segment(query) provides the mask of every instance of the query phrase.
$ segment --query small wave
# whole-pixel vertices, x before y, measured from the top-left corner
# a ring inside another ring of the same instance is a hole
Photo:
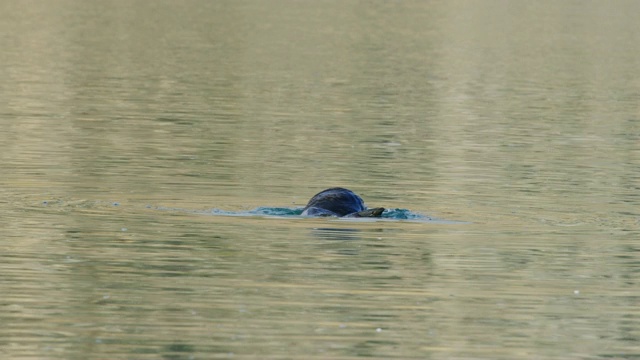
[[[412,220],[427,221],[431,221],[435,220],[434,218],[421,214],[413,212],[407,209],[401,209],[397,208],[395,209],[387,209],[382,213],[382,218],[396,219],[403,220]]]
[[[231,216],[266,216],[289,217],[300,217],[304,208],[300,207],[295,208],[277,207],[259,207],[252,210],[235,212],[218,209],[213,209],[209,212],[214,215]],[[407,209],[395,208],[397,209],[386,209],[382,214],[380,218],[385,219],[405,220],[422,221],[435,221],[436,219],[425,215],[413,212]]]
[[[235,212],[218,209],[212,209],[210,213],[214,215],[233,216],[283,216],[287,217],[300,216],[302,212],[303,208],[295,208],[273,207],[259,207],[252,210]]]

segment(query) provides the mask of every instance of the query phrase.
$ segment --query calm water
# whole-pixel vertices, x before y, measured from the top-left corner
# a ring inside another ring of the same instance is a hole
[[[58,1],[7,1],[0,3],[0,226],[0,357],[4,359],[390,359],[640,359],[640,21],[640,2],[384,1]],[[224,212],[249,215],[257,207],[298,209],[315,193],[330,186],[346,186],[361,194],[369,205],[402,209],[452,222],[354,221],[277,216],[223,216]]]

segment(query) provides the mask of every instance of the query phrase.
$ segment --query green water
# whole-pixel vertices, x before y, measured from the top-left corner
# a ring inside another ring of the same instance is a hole
[[[640,355],[640,175],[640,2],[382,1],[52,1],[6,1],[0,4],[0,304],[0,357],[8,359],[410,359],[638,359]],[[369,204],[446,221],[353,221],[303,218],[285,212],[301,208],[314,193],[332,186],[350,187]]]

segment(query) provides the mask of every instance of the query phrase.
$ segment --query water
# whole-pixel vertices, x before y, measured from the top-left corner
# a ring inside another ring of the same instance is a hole
[[[640,355],[639,229],[640,107],[638,2],[509,2],[505,1],[387,2],[251,2],[219,1],[87,2],[61,0],[49,2],[3,2],[0,6],[0,145],[0,324],[0,356],[9,359],[154,359],[263,358],[348,359],[360,358],[473,359],[637,359]],[[367,204],[391,209],[382,220],[302,218],[297,213],[314,193],[332,186],[346,186],[361,195]]]
[[[291,208],[283,207],[259,207],[251,210],[234,212],[218,209],[214,209],[202,211],[195,211],[184,209],[157,207],[156,209],[171,211],[184,211],[196,213],[229,216],[257,216],[280,217],[294,218],[299,217],[306,218],[309,216],[302,216],[303,207],[295,207]],[[340,218],[339,221],[350,221],[355,222],[372,221],[395,220],[410,220],[420,222],[461,223],[459,222],[437,219],[417,213],[412,212],[407,209],[399,209],[385,209],[381,216],[376,218]],[[325,219],[330,221],[335,219]]]

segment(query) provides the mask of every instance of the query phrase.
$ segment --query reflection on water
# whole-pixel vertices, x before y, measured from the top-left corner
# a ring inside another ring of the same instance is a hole
[[[66,0],[48,3],[0,2],[0,119],[1,123],[0,235],[0,356],[9,359],[159,359],[240,358],[634,359],[640,356],[639,268],[640,83],[638,2],[420,2],[246,2],[218,1],[88,2]],[[382,219],[302,218],[298,213],[315,191],[344,185],[387,209]]]
[[[322,239],[331,240],[355,240],[360,239],[359,234],[358,236],[359,231],[358,229],[342,228],[331,228],[328,227],[324,228],[316,228],[312,229],[312,235]]]

